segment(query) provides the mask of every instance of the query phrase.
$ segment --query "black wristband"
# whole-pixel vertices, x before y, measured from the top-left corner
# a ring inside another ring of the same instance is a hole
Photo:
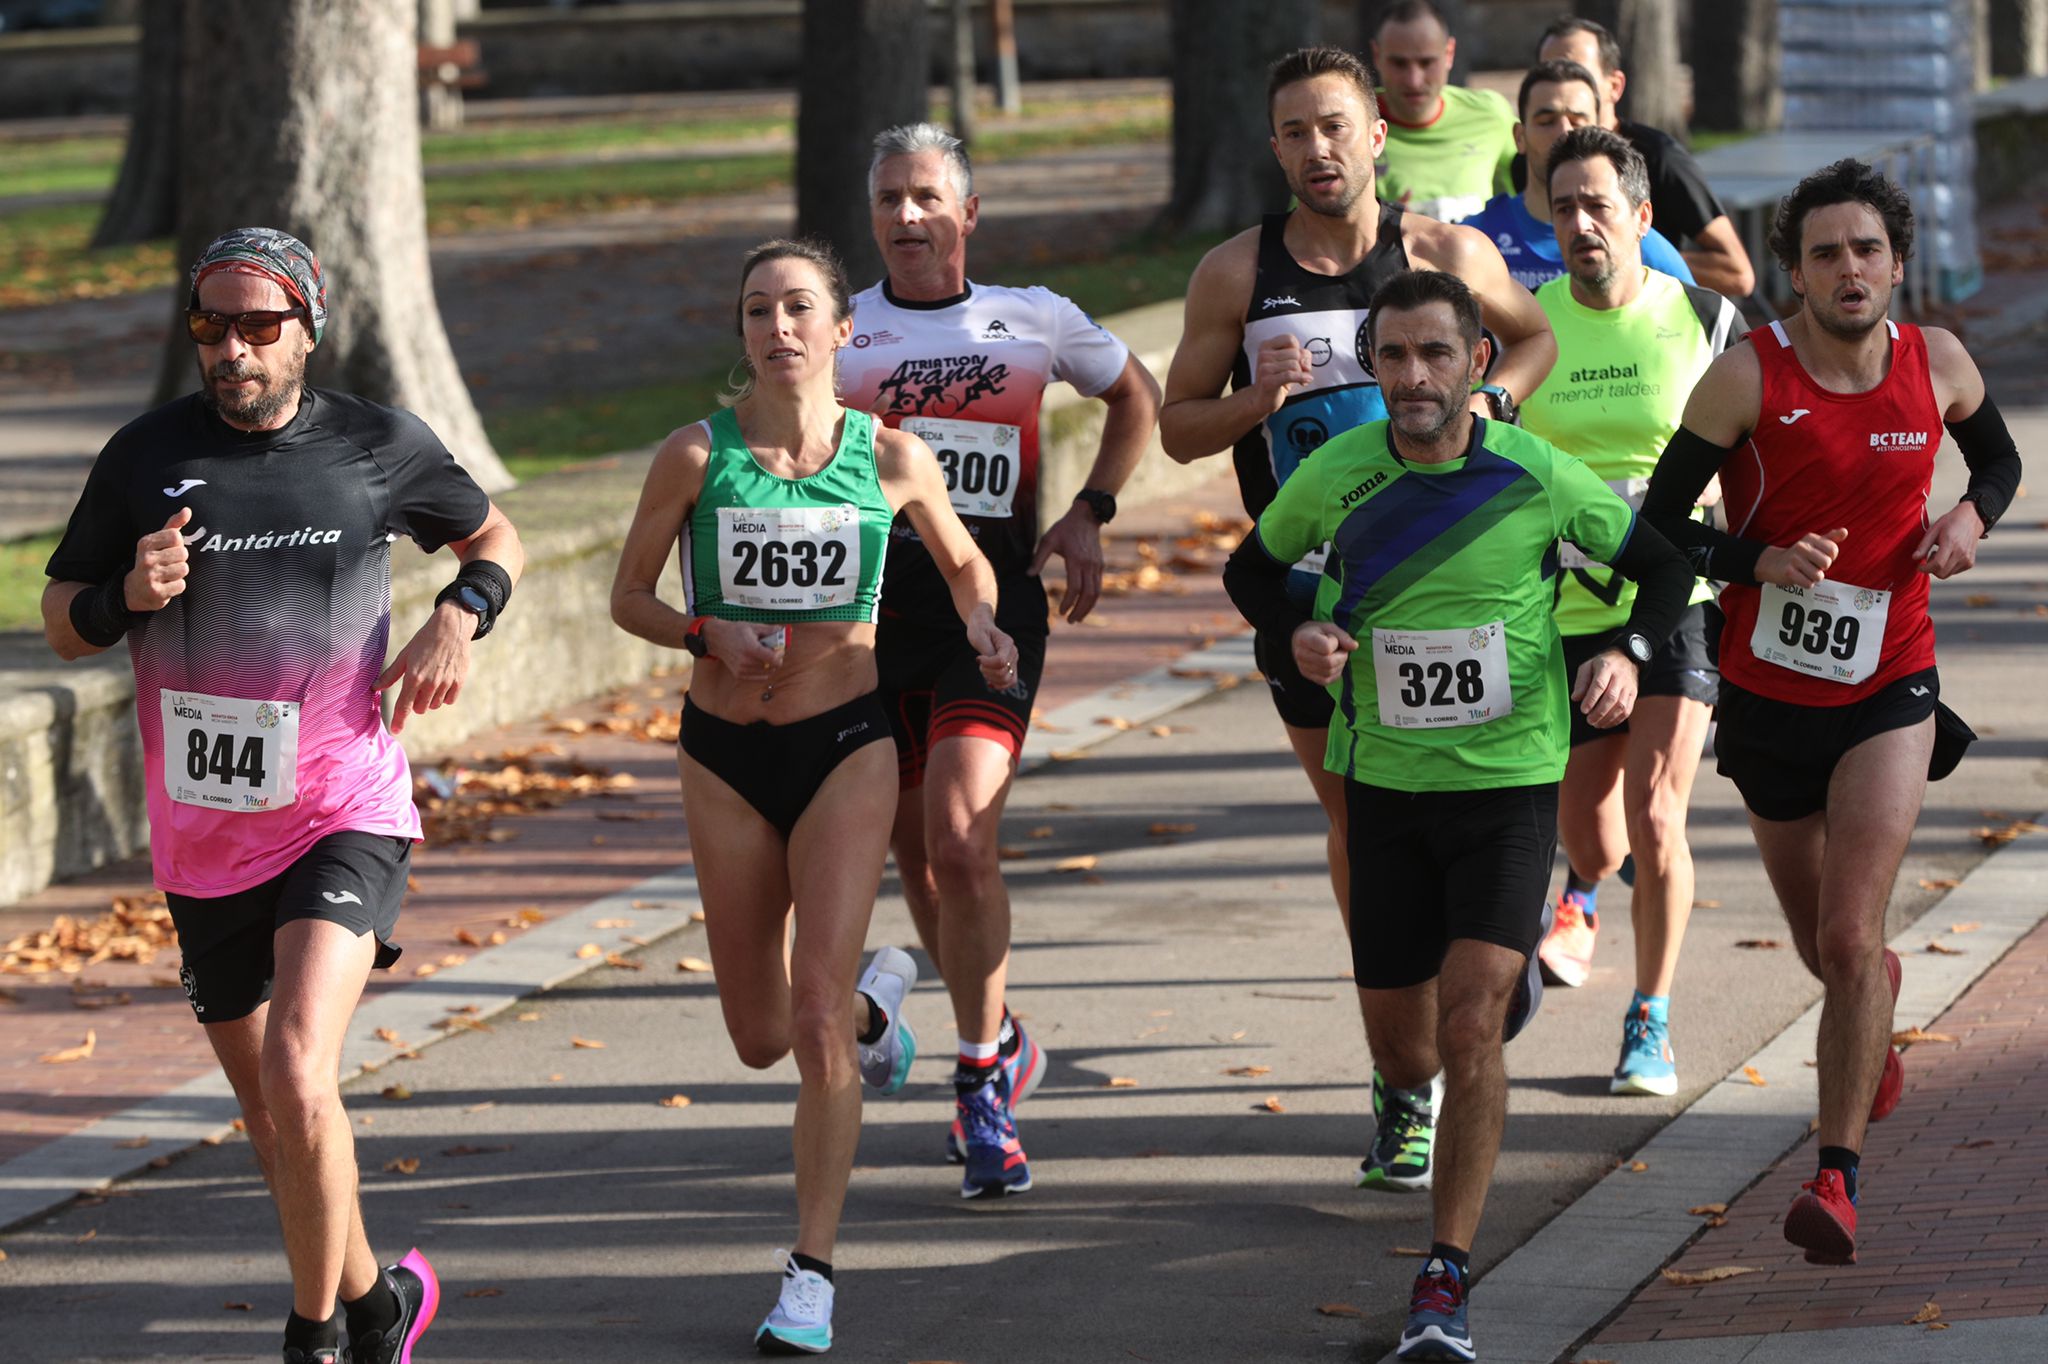
[[[146,613],[132,611],[125,604],[125,571],[98,585],[88,587],[74,596],[69,603],[68,614],[75,631],[86,642],[100,648],[111,647],[124,639],[130,629],[142,622]]]
[[[435,598],[436,607],[463,594],[465,588],[483,601],[486,608],[480,618],[473,638],[481,639],[488,635],[509,599],[513,585],[510,575],[500,566],[486,560],[465,562],[457,575]]]

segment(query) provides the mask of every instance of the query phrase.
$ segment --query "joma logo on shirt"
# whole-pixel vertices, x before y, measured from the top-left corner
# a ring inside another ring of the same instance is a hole
[[[1386,481],[1388,476],[1383,470],[1375,474],[1343,495],[1340,500],[1340,507],[1349,508]]]
[[[341,538],[341,532],[337,529],[322,530],[308,527],[295,531],[267,531],[243,536],[225,537],[217,532],[197,547],[197,552],[222,552],[296,547],[317,544],[337,544]]]
[[[1928,434],[1924,431],[1871,433],[1870,438],[1870,449],[1912,449],[1925,448],[1928,442]]]

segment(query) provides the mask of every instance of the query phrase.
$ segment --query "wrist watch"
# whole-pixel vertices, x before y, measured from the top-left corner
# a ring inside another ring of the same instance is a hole
[[[1478,392],[1484,395],[1493,419],[1506,424],[1513,424],[1517,421],[1518,409],[1513,397],[1504,387],[1494,384],[1481,385]]]
[[[1640,667],[1647,666],[1653,657],[1654,650],[1650,640],[1642,634],[1625,630],[1616,636],[1613,646],[1621,651]]]
[[[709,656],[709,646],[702,629],[710,617],[698,615],[689,622],[682,643],[683,649],[694,658],[703,658]]]
[[[1117,513],[1117,501],[1115,495],[1106,491],[1084,488],[1076,494],[1074,500],[1087,504],[1099,524],[1106,524],[1113,520]]]
[[[458,581],[449,585],[437,596],[436,605],[451,602],[477,617],[477,624],[472,639],[481,639],[490,633],[494,623],[490,602],[481,591],[470,584]]]

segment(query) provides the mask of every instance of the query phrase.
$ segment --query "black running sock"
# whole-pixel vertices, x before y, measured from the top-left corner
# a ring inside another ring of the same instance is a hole
[[[380,1271],[375,1285],[359,1299],[342,1301],[349,1335],[352,1341],[362,1340],[374,1333],[380,1337],[396,1326],[401,1316],[401,1304],[386,1275]]]
[[[1430,1248],[1430,1256],[1454,1267],[1457,1271],[1461,1281],[1467,1276],[1469,1269],[1469,1251],[1457,1248],[1441,1242],[1433,1242]]]
[[[1833,1146],[1822,1146],[1819,1150],[1819,1166],[1821,1170],[1833,1169],[1842,1173],[1846,1192],[1852,1202],[1856,1199],[1858,1178],[1859,1153],[1851,1149]]]
[[[793,1252],[790,1257],[792,1263],[800,1270],[807,1270],[817,1273],[829,1283],[833,1281],[833,1271],[831,1263],[800,1253]]]
[[[1015,1055],[1021,1044],[1021,1035],[1016,1027],[1012,1016],[1005,1005],[998,1041],[998,1055],[1006,1059]]]
[[[1581,893],[1591,892],[1597,889],[1598,882],[1586,879],[1582,877],[1568,866],[1567,879],[1565,885],[1566,890]]]
[[[868,1001],[870,1008],[870,1020],[868,1029],[856,1038],[863,1045],[873,1045],[879,1041],[888,1027],[888,1016],[881,1006],[869,995],[864,992],[858,992]]]
[[[294,1311],[286,1318],[284,1348],[309,1352],[320,1349],[338,1349],[340,1340],[337,1324],[332,1318],[318,1321],[308,1320]]]

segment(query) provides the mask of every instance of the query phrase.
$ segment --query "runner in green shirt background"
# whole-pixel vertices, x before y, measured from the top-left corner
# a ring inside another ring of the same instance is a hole
[[[1400,0],[1383,11],[1370,44],[1371,59],[1384,84],[1377,92],[1388,127],[1385,148],[1375,169],[1381,199],[1449,223],[1479,212],[1495,194],[1513,192],[1510,170],[1517,154],[1512,133],[1518,118],[1508,102],[1497,93],[1447,84],[1457,45],[1439,12],[1428,0]]]

